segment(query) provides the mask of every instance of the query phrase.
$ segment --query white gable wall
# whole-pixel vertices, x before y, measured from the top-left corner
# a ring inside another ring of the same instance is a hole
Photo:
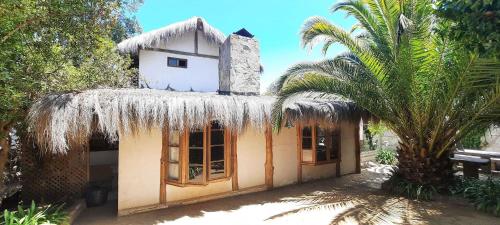
[[[198,53],[201,54],[208,55],[219,56],[219,47],[212,45],[207,42],[205,38],[203,38],[201,33],[199,33],[198,42]]]
[[[139,84],[143,87],[149,87],[155,89],[165,89],[169,86],[178,91],[187,91],[191,90],[202,92],[212,92],[217,91],[219,87],[218,60],[217,58],[204,57],[203,55],[218,56],[219,47],[208,44],[200,32],[198,36],[198,54],[195,53],[195,43],[194,45],[195,36],[193,32],[175,40],[165,43],[160,44],[154,49],[139,50]],[[168,67],[167,62],[168,57],[187,59],[187,68]],[[187,54],[177,54],[168,51],[179,51]]]

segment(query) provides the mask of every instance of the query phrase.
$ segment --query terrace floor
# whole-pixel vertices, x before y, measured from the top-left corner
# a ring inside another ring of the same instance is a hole
[[[95,225],[99,224],[116,225],[197,225],[226,224],[235,225],[284,224],[288,225],[303,224],[312,225],[347,224],[444,224],[462,225],[477,224],[486,225],[500,224],[500,219],[485,213],[475,211],[473,207],[460,200],[445,197],[432,202],[419,202],[389,195],[382,192],[379,188],[389,169],[388,167],[380,166],[363,169],[362,173],[358,174],[289,186],[268,191],[206,202],[120,217],[115,216],[116,205],[110,205],[86,209],[74,223],[80,225]]]

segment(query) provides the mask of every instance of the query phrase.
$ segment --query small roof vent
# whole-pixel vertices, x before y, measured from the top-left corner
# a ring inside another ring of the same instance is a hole
[[[233,33],[234,34],[245,37],[252,38],[255,36],[252,34],[244,28],[243,28],[238,31]]]

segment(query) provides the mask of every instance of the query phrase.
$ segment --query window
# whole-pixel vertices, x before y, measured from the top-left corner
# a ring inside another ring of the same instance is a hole
[[[178,132],[169,132],[168,162],[167,167],[168,172],[167,183],[178,185],[184,185],[188,184],[201,185],[209,183],[207,182],[223,179],[229,177],[229,166],[228,162],[230,150],[229,149],[228,131],[216,122],[214,122],[203,129],[197,130],[186,131],[181,134]]]
[[[171,57],[168,57],[167,59],[169,68],[170,67],[174,67],[187,68],[187,59],[183,59]]]
[[[300,140],[301,142],[302,163],[307,164],[317,164],[334,162],[338,162],[338,157],[341,146],[340,133],[340,129],[325,129],[318,126],[305,126],[301,128],[300,134],[301,136]]]
[[[205,144],[204,146],[205,139],[203,129],[198,131],[193,131],[189,133],[188,152],[188,181],[191,183],[204,183],[204,175],[205,153]]]
[[[226,169],[225,160],[225,156],[226,154],[225,149],[224,130],[218,123],[213,123],[211,126],[210,131],[209,148],[210,146],[209,157],[209,177],[211,180],[225,177],[225,167]]]
[[[180,160],[180,135],[178,131],[173,131],[175,132],[170,132],[169,138],[168,161],[168,179],[174,181],[178,182],[179,181],[180,173],[180,168],[179,164]]]

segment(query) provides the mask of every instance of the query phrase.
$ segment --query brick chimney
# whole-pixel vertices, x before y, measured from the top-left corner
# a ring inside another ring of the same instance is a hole
[[[220,48],[219,69],[219,93],[224,94],[255,95],[260,95],[260,63],[259,44],[248,31],[243,29],[233,34],[228,37]]]

